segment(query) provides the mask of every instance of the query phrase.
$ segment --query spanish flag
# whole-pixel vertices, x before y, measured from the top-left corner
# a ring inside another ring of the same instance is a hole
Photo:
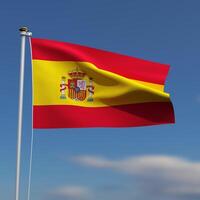
[[[171,123],[175,122],[173,108],[169,94],[164,91],[164,86],[169,67],[168,65],[144,60],[119,54],[75,44],[50,40],[31,38],[33,74],[33,128],[70,128],[93,127],[128,127],[154,125]]]

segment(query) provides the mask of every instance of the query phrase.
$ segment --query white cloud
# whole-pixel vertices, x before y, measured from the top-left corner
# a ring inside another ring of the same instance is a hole
[[[191,162],[191,161],[175,157],[165,156],[150,156],[130,157],[125,159],[117,160],[109,160],[104,158],[92,156],[78,156],[73,158],[73,161],[82,165],[98,168],[105,168],[124,173],[137,177],[138,183],[143,191],[143,193],[145,189],[145,193],[151,193],[152,196],[160,195],[164,198],[165,197],[172,197],[176,199],[184,198],[189,199],[193,196],[193,199],[200,199],[200,162]]]
[[[90,191],[87,187],[79,186],[65,186],[57,188],[55,190],[51,192],[52,195],[61,197],[69,199],[85,199],[90,196]]]
[[[113,166],[113,161],[110,161],[106,159],[100,157],[90,156],[85,155],[83,156],[77,156],[72,158],[72,160],[79,163],[84,165],[89,166],[100,168],[109,168]]]

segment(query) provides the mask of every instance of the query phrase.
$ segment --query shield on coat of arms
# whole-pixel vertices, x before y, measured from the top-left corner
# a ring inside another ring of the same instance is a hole
[[[85,99],[87,95],[86,92],[87,94],[87,89],[86,82],[85,80],[75,79],[68,79],[68,97],[74,100],[78,100],[81,101],[85,100]]]

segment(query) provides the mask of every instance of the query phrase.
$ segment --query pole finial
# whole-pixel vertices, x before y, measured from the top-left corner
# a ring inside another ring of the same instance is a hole
[[[20,28],[19,31],[22,32],[28,32],[29,30],[27,29],[29,28],[24,26]]]
[[[20,33],[21,36],[25,36],[29,37],[33,36],[32,35],[31,31],[30,33],[28,27],[22,26],[24,27],[22,27],[19,29]]]

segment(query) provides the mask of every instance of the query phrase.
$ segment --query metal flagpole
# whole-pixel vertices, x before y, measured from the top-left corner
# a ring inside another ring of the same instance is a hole
[[[21,39],[21,53],[20,68],[20,72],[19,91],[19,95],[18,120],[18,129],[17,142],[17,146],[16,171],[16,187],[15,196],[15,200],[19,200],[19,194],[20,186],[19,188],[20,182],[20,168],[21,150],[21,145],[22,129],[23,103],[23,94],[24,78],[24,74],[25,56],[25,44],[26,38],[27,36],[31,36],[31,33],[29,32],[27,27],[22,27],[18,30],[20,31]]]

